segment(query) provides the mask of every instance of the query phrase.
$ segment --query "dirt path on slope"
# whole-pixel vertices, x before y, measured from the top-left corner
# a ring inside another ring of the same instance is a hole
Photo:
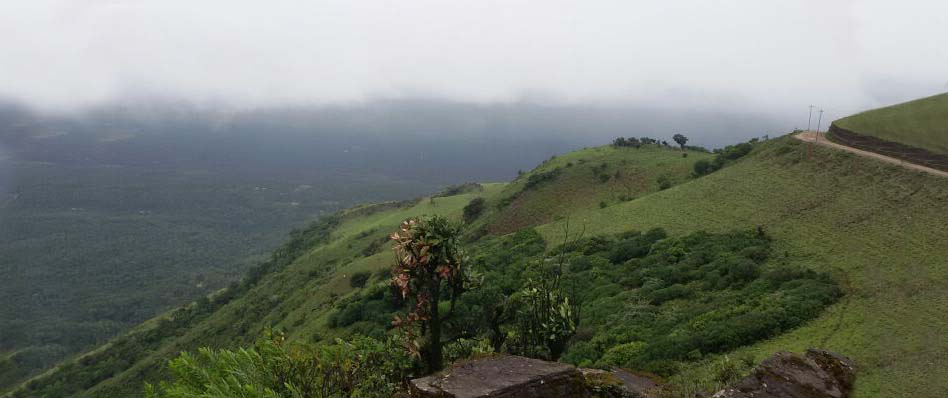
[[[905,168],[924,172],[938,176],[948,178],[948,172],[943,171],[912,163],[888,156],[851,147],[832,142],[827,139],[824,133],[818,133],[811,131],[808,131],[792,135],[796,138],[802,141],[809,142],[828,147],[853,153],[862,156],[877,159],[889,163],[901,166]]]

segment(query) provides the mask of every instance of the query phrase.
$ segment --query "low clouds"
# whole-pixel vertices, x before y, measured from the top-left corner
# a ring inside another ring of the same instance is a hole
[[[48,109],[66,109],[137,97],[185,98],[191,101],[251,107],[272,105],[352,103],[381,98],[435,98],[479,102],[544,101],[574,103],[648,103],[653,106],[740,109],[779,114],[815,102],[842,115],[866,107],[948,90],[948,58],[943,45],[948,33],[948,7],[941,2],[825,1],[682,1],[672,2],[588,1],[297,1],[219,1],[215,0],[63,1],[31,0],[0,5],[0,95]]]

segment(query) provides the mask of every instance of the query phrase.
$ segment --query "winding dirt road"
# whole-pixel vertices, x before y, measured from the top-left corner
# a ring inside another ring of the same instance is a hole
[[[828,147],[853,153],[862,156],[877,159],[889,163],[901,166],[905,168],[924,172],[938,176],[948,178],[948,172],[943,171],[912,163],[895,158],[868,151],[858,149],[832,142],[827,139],[824,133],[818,133],[811,131],[807,131],[793,135],[794,137],[802,141],[809,142]]]

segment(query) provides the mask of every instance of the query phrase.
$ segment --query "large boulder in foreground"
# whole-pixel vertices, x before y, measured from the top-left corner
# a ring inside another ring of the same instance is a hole
[[[413,380],[410,385],[411,396],[421,398],[590,398],[599,397],[618,398],[663,396],[662,387],[654,378],[617,369],[610,371],[576,368],[567,364],[513,356],[498,355],[490,357],[459,362],[438,374]],[[762,362],[751,375],[712,396],[718,398],[849,398],[855,377],[855,365],[849,358],[824,350],[809,349],[804,355],[784,352],[776,354]]]
[[[566,398],[627,398],[648,397],[659,385],[649,377],[620,370],[609,371],[590,369],[576,369],[573,365],[514,356],[499,355],[490,357],[459,362],[438,374],[413,380],[410,384],[410,396],[422,398]]]
[[[412,397],[435,398],[468,398],[489,397],[493,398],[574,397],[589,397],[582,375],[575,367],[565,364],[514,356],[494,356],[481,359],[460,362],[437,374],[417,379],[411,381],[411,393]]]
[[[734,385],[714,394],[714,398],[849,398],[855,376],[855,364],[848,358],[825,350],[809,349],[805,355],[784,352],[778,353],[764,361],[756,368],[752,374]]]

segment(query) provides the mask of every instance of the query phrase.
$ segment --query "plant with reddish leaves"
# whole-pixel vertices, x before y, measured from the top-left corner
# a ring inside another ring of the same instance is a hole
[[[392,283],[399,291],[409,310],[404,317],[396,316],[392,324],[401,329],[406,336],[406,350],[423,359],[429,372],[433,372],[442,369],[442,323],[453,314],[457,299],[466,289],[466,271],[459,239],[461,226],[439,216],[412,218],[403,222],[399,230],[390,236],[395,243],[394,250],[396,255]],[[443,296],[450,302],[448,313],[442,316],[440,308]]]

